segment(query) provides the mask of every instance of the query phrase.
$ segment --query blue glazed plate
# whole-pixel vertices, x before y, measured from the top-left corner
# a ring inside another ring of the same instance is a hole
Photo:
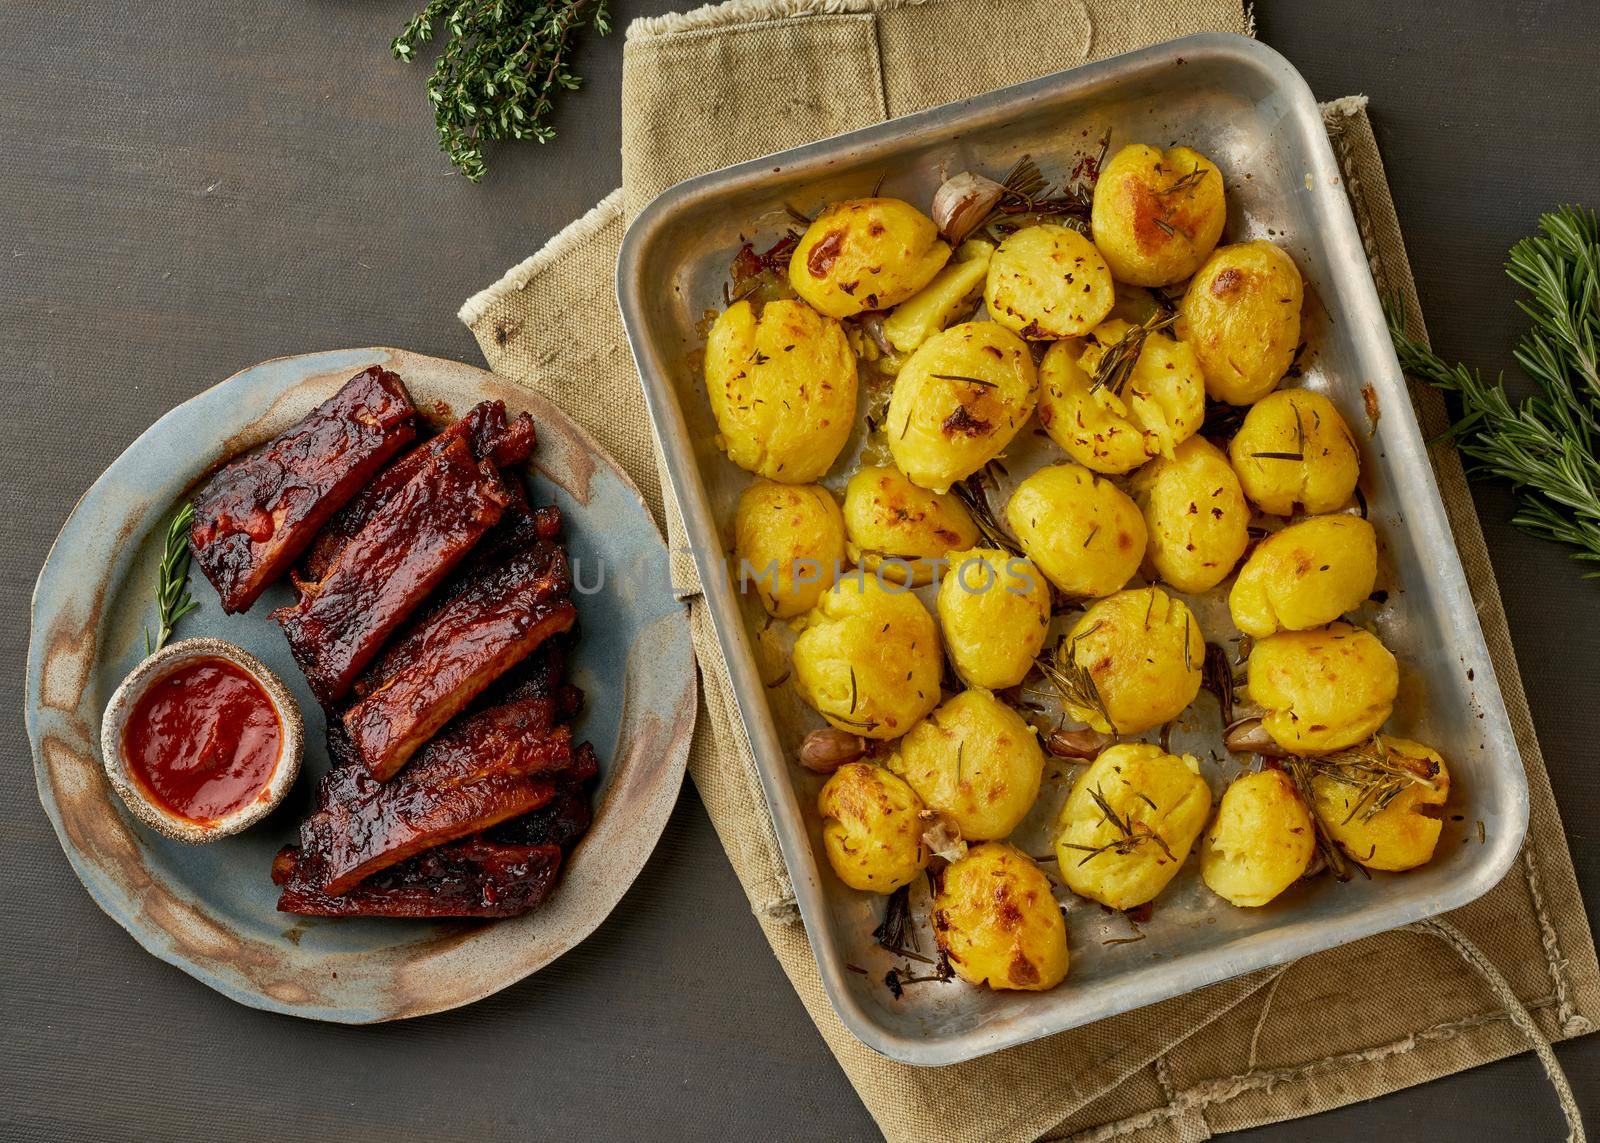
[[[149,951],[242,1004],[309,1018],[356,1023],[407,1018],[470,1003],[535,972],[591,933],[618,902],[654,847],[680,789],[696,710],[695,675],[686,613],[670,592],[667,551],[636,488],[613,460],[549,401],[469,366],[391,349],[354,349],[277,359],[246,369],[168,413],[122,454],[82,498],[60,533],[35,586],[26,686],[27,717],[40,797],[72,866],[99,905]],[[580,636],[570,672],[589,699],[576,733],[595,744],[602,768],[594,825],[569,862],[557,892],[543,907],[518,918],[491,923],[299,918],[277,912],[269,865],[278,847],[293,840],[327,762],[321,715],[268,612],[291,598],[288,586],[276,585],[245,615],[225,616],[203,575],[190,576],[200,608],[181,621],[177,637],[208,635],[228,639],[259,657],[289,684],[307,717],[305,766],[296,788],[272,817],[242,835],[195,848],[155,835],[125,810],[105,779],[98,750],[100,712],[116,686],[144,655],[144,626],[154,620],[153,585],[164,529],[177,504],[217,465],[281,432],[360,370],[374,363],[400,373],[420,408],[439,418],[490,397],[532,414],[540,434],[531,476],[534,501],[560,506],[577,581]]]

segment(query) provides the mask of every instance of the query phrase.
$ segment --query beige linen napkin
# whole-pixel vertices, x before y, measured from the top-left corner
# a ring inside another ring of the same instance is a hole
[[[1444,919],[1366,940],[962,1065],[926,1070],[893,1063],[864,1048],[842,1028],[823,992],[778,851],[724,665],[687,555],[675,562],[675,582],[688,602],[704,693],[689,769],[769,941],[824,1038],[888,1138],[1019,1140],[1040,1136],[1185,1142],[1362,1100],[1537,1046],[1551,1065],[1546,1041],[1587,1033],[1600,1013],[1600,970],[1524,696],[1494,578],[1457,454],[1443,446],[1433,452],[1436,471],[1528,773],[1532,810],[1528,844],[1511,874],[1490,894]],[[682,548],[675,507],[663,493],[654,442],[611,288],[626,218],[667,186],[703,171],[1176,36],[1210,30],[1250,31],[1237,0],[739,0],[682,15],[636,21],[627,34],[623,96],[624,186],[461,309],[492,369],[560,401],[619,459]],[[1422,329],[1415,291],[1363,99],[1326,106],[1327,124],[1381,293],[1400,300],[1414,329]],[[1419,385],[1412,393],[1426,435],[1447,424],[1439,394]],[[1005,43],[1005,52],[970,52],[974,43]]]

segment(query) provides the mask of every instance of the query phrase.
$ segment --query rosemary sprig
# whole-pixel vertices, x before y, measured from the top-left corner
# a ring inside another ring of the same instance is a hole
[[[1328,870],[1341,882],[1349,881],[1352,876],[1351,866],[1341,848],[1333,838],[1321,814],[1316,811],[1317,804],[1312,784],[1312,768],[1308,759],[1292,756],[1284,760],[1284,764],[1295,784],[1301,799],[1310,810],[1315,834],[1316,846]]]
[[[159,650],[166,644],[179,620],[200,606],[189,594],[187,585],[191,556],[189,545],[189,533],[194,517],[193,503],[186,502],[174,516],[168,527],[164,540],[163,553],[157,572],[156,598],[158,610],[158,626],[156,635],[152,638],[148,624],[145,629],[145,647],[147,656]]]
[[[987,543],[1014,556],[1023,556],[1021,546],[1010,534],[996,515],[989,502],[983,484],[985,476],[993,479],[986,469],[952,485],[951,490],[966,507],[980,533]]]
[[[1167,187],[1157,190],[1157,196],[1165,197],[1193,191],[1203,180],[1210,169],[1196,164],[1196,166]]]
[[[1054,195],[1048,193],[1050,185],[1030,155],[1022,155],[1003,180],[1003,190],[993,209],[974,230],[982,230],[1008,216],[1031,215],[1065,216],[1071,225],[1086,226],[1092,204],[1091,194],[1081,185],[1065,186]]]
[[[1377,736],[1347,751],[1308,760],[1313,776],[1324,776],[1351,788],[1359,794],[1341,825],[1358,818],[1365,823],[1387,808],[1402,791],[1414,785],[1437,791],[1436,774],[1421,774],[1413,767],[1394,760],[1386,744]]]
[[[1097,622],[1068,640],[1058,641],[1052,656],[1042,656],[1036,660],[1036,666],[1044,677],[1054,688],[1063,704],[1094,711],[1104,720],[1111,733],[1116,734],[1116,728],[1090,670],[1078,662],[1076,657],[1078,644],[1098,629],[1102,623]]]
[[[1107,388],[1120,396],[1137,362],[1147,338],[1152,334],[1170,328],[1177,320],[1177,312],[1168,312],[1158,309],[1142,322],[1129,327],[1120,338],[1105,349],[1096,367],[1090,386],[1091,392]]]
[[[1593,211],[1570,205],[1540,217],[1540,232],[1515,244],[1506,263],[1507,274],[1529,294],[1518,303],[1533,323],[1515,346],[1514,357],[1537,387],[1532,395],[1515,404],[1499,378],[1487,382],[1478,371],[1448,363],[1407,331],[1402,317],[1392,306],[1388,315],[1391,335],[1404,370],[1459,397],[1462,415],[1449,432],[1476,475],[1490,475],[1509,480],[1520,495],[1513,523],[1535,535],[1575,547],[1574,558],[1588,564],[1600,563],[1600,461],[1595,454],[1595,439],[1600,430],[1600,225]],[[1586,577],[1600,577],[1598,568],[1585,572]]]
[[[609,30],[606,0],[431,0],[390,44],[395,58],[410,62],[442,23],[450,37],[435,63],[426,88],[433,105],[440,144],[458,170],[473,183],[486,174],[484,143],[493,140],[533,138],[543,144],[555,136],[550,116],[559,93],[579,87],[581,81],[570,69],[570,56],[579,30],[587,24],[604,36]]]
[[[1063,841],[1059,843],[1063,848],[1077,850],[1086,854],[1077,864],[1082,865],[1106,852],[1113,852],[1123,856],[1133,853],[1146,842],[1154,842],[1169,860],[1176,860],[1169,846],[1161,836],[1140,822],[1137,830],[1133,824],[1116,813],[1100,787],[1089,790],[1089,795],[1102,813],[1102,824],[1109,824],[1119,836],[1099,847]],[[1141,794],[1146,803],[1156,808],[1152,800]]]

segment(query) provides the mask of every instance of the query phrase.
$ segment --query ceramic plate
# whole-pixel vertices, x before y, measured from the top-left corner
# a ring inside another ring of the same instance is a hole
[[[686,614],[670,593],[667,551],[635,486],[591,438],[548,401],[470,366],[389,349],[356,349],[278,359],[246,369],[168,413],[120,456],[77,504],[46,561],[35,590],[27,671],[27,718],[41,801],[79,878],[102,908],[151,952],[242,1004],[309,1018],[355,1023],[407,1018],[469,1003],[535,972],[591,933],[618,902],[654,847],[680,789],[695,712],[695,675]],[[152,586],[164,529],[175,507],[216,465],[275,436],[371,363],[397,371],[429,417],[495,397],[534,416],[539,436],[532,472],[533,500],[561,507],[575,573],[580,632],[570,674],[589,699],[576,734],[593,742],[602,764],[594,824],[571,858],[555,894],[544,906],[518,918],[488,923],[301,918],[278,912],[269,866],[278,847],[295,839],[327,760],[321,715],[269,612],[292,597],[287,584],[277,584],[245,615],[225,616],[209,583],[195,570],[190,588],[201,607],[181,621],[177,637],[208,635],[229,639],[259,657],[289,684],[307,717],[305,766],[297,787],[278,811],[246,834],[197,848],[170,841],[141,825],[110,791],[97,748],[101,710],[117,684],[144,656],[144,628],[154,615]]]

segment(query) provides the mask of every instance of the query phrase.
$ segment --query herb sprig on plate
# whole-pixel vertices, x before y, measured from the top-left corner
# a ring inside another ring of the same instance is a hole
[[[186,502],[175,515],[169,525],[163,543],[163,554],[158,568],[156,597],[158,609],[158,628],[153,638],[147,625],[145,631],[146,654],[150,655],[162,648],[171,636],[179,620],[199,606],[187,590],[190,562],[189,533],[194,517],[193,504]]]

